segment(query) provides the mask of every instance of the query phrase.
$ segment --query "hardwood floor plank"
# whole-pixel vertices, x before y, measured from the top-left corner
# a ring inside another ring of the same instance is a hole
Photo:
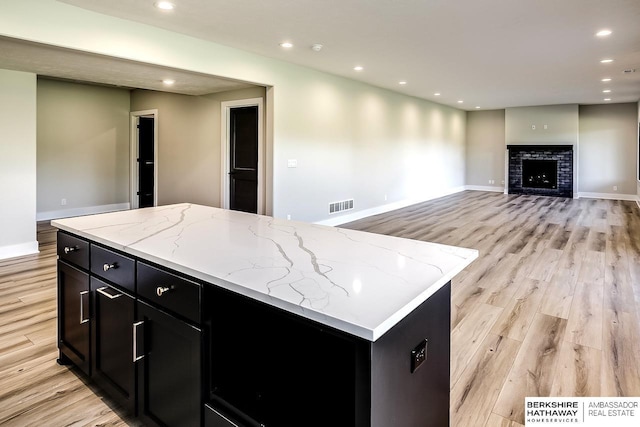
[[[572,303],[577,282],[577,274],[572,270],[563,268],[556,271],[547,287],[539,308],[539,312],[545,314],[552,316],[568,319]]]
[[[640,328],[636,316],[628,313],[605,310],[602,359],[601,366],[602,390],[600,395],[613,397],[622,396],[640,396]]]
[[[501,308],[492,306],[485,304],[481,304],[460,322],[451,332],[451,384],[455,384],[467,365],[481,345],[483,341],[502,312]]]
[[[532,322],[537,312],[544,294],[548,286],[548,282],[543,282],[536,280],[524,279],[521,286],[515,294],[513,299],[510,304],[506,306],[500,317],[493,326],[491,333],[507,337],[522,342],[525,338]]]
[[[557,369],[550,396],[583,397],[600,396],[601,374],[600,370],[601,362],[601,351],[588,347],[564,341],[561,346]]]
[[[579,283],[577,284],[568,320],[566,340],[574,343],[592,347],[601,350],[602,348],[604,283]]]
[[[511,366],[511,362],[514,360],[520,346],[519,342],[497,335],[491,334],[483,341],[482,345],[471,360],[453,389],[451,391],[451,425],[458,427],[472,427],[484,424],[489,416]]]
[[[525,397],[549,396],[552,388],[556,367],[559,357],[560,348],[566,329],[566,320],[537,313],[531,326],[530,331],[520,348],[508,377],[500,393],[493,411],[497,414],[524,425],[524,405]]]

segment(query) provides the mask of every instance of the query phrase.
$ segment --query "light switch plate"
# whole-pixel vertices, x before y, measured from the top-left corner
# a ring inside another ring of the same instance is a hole
[[[290,168],[297,168],[297,159],[288,159],[287,167]]]

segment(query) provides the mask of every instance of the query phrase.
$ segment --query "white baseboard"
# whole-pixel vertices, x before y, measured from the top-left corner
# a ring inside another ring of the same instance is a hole
[[[577,198],[586,198],[599,199],[614,200],[637,201],[639,196],[630,194],[608,193],[582,192],[579,192],[577,195]]]
[[[335,217],[325,220],[315,222],[315,224],[333,226],[337,226],[378,214],[384,213],[399,209],[415,204],[431,200],[464,191],[465,187],[461,186],[448,189],[442,192],[431,195],[425,198],[417,199],[407,199],[355,212]]]
[[[83,207],[81,208],[75,208],[53,211],[38,212],[36,215],[36,220],[40,221],[65,218],[86,215],[96,214],[130,209],[130,203],[111,204],[107,205]]]
[[[483,186],[469,185],[465,185],[465,190],[477,191],[494,192],[504,193],[506,189],[502,186]]]
[[[637,196],[636,198],[636,202],[639,208],[640,208],[640,196]]]
[[[32,241],[15,245],[11,245],[5,246],[0,247],[0,260],[5,259],[18,257],[35,254],[39,253],[38,245],[38,241]]]

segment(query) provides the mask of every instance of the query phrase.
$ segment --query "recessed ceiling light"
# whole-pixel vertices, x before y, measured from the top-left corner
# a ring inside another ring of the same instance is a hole
[[[173,85],[175,82],[175,80],[171,79],[164,79],[162,80],[163,84],[168,85]]]
[[[280,45],[282,48],[292,48],[293,46],[294,45],[290,42],[284,42],[280,43]]]
[[[362,71],[364,68],[361,66],[355,66],[353,69],[356,71]]]
[[[608,82],[612,80],[611,78],[604,78],[600,80],[603,82]]]
[[[433,96],[439,96],[442,94],[438,92],[437,92],[433,94],[435,95]]]
[[[609,93],[612,91],[610,89],[606,89],[601,92],[605,93]]]
[[[159,1],[155,3],[155,5],[156,7],[163,10],[172,10],[176,7],[175,6],[173,3],[166,1]]]
[[[401,85],[405,85],[408,83],[405,81],[401,81],[397,84]]]
[[[603,63],[609,63],[613,62],[613,59],[604,59],[599,62]]]
[[[611,101],[611,98],[605,98],[604,101]]]
[[[313,51],[318,52],[322,50],[323,46],[322,44],[316,43],[312,45],[311,48]]]
[[[458,100],[457,103],[462,103],[465,101],[461,100]]]
[[[611,30],[603,29],[605,30],[598,31],[596,34],[596,36],[603,37],[608,36],[612,34],[612,32]]]
[[[477,109],[478,109],[482,108],[479,106],[474,107]]]

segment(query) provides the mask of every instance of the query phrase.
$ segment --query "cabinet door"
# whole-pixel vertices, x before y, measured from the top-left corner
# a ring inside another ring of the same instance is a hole
[[[60,352],[60,363],[72,362],[86,373],[90,375],[90,342],[89,281],[89,275],[61,261],[58,261],[58,345]]]
[[[115,399],[121,403],[132,412],[135,411],[135,365],[133,359],[132,329],[134,321],[135,300],[130,296],[98,279],[91,276],[92,312],[92,378]]]
[[[162,426],[173,427],[199,427],[201,423],[201,415],[203,406],[201,381],[201,330],[138,300],[137,309],[139,322],[136,322],[136,351],[140,357],[138,369],[138,415],[147,422]]]

